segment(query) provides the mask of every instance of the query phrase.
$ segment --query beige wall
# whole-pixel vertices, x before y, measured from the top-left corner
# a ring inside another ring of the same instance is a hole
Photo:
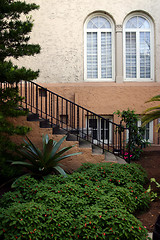
[[[160,40],[159,36],[160,32],[160,1],[158,0],[107,0],[63,0],[59,1],[47,0],[36,0],[35,2],[40,5],[40,10],[32,13],[35,25],[31,36],[31,41],[40,44],[42,48],[41,54],[34,57],[26,57],[19,60],[19,64],[25,65],[35,69],[40,69],[41,72],[37,82],[41,83],[44,82],[50,83],[61,82],[84,82],[84,23],[87,17],[92,13],[96,11],[104,11],[110,15],[115,23],[116,27],[116,70],[116,81],[121,83],[123,79],[122,66],[122,46],[121,42],[122,38],[122,31],[121,26],[126,16],[133,11],[143,11],[149,14],[153,19],[155,27],[155,81],[160,81]],[[28,3],[35,1],[33,0],[27,0]]]
[[[42,49],[39,55],[32,57],[26,57],[18,59],[18,64],[24,66],[29,67],[36,70],[40,68],[40,75],[36,82],[84,107],[101,115],[112,115],[115,110],[122,110],[133,109],[140,115],[145,109],[155,104],[144,104],[148,99],[155,95],[160,94],[160,6],[160,0],[82,0],[62,0],[58,1],[48,0],[26,0],[27,3],[35,2],[40,5],[40,10],[32,13],[34,21],[34,27],[31,36],[31,42],[40,44]],[[128,14],[135,11],[141,11],[147,14],[152,18],[154,25],[154,82],[124,82],[123,65],[123,23]],[[105,82],[84,82],[84,23],[88,16],[97,11],[102,11],[108,13],[115,24],[115,78],[113,83]]]

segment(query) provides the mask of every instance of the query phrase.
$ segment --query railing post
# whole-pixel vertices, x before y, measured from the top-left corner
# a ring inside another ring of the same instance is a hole
[[[32,82],[30,83],[31,85],[31,111],[32,113],[33,100],[33,89]]]
[[[128,163],[130,163],[131,147],[131,127],[129,125],[129,136],[128,149]]]
[[[68,123],[69,119],[68,112],[68,102],[66,100],[66,119],[67,117],[66,122],[66,126],[68,132]]]
[[[27,81],[25,81],[25,99],[26,111],[27,109]]]
[[[89,135],[88,137],[89,133],[88,135],[89,132],[89,129],[88,124],[89,126],[89,122],[88,119],[89,121],[88,110],[87,113],[87,141],[88,139]]]
[[[83,139],[85,135],[84,132],[84,109],[82,109],[82,139]]]
[[[104,129],[106,124],[106,120],[103,120],[104,124],[103,122],[103,155],[104,153],[104,145],[105,133]],[[101,121],[102,123],[102,118]],[[101,132],[101,129],[100,130]]]
[[[47,119],[47,89],[45,89],[45,109],[46,121]]]
[[[77,106],[77,140],[78,142],[79,129],[79,106]]]
[[[36,113],[38,116],[38,86],[36,84]]]
[[[122,152],[122,119],[120,122],[120,129],[119,133],[120,145],[120,152],[119,152],[121,156]]]
[[[51,126],[53,126],[53,104],[52,93],[51,96]]]
[[[110,123],[108,119],[107,118],[107,122],[108,134],[108,140],[107,138],[108,143],[107,141],[108,147],[108,152],[109,150],[109,146],[110,132]]]
[[[59,125],[59,101],[58,103],[59,100],[57,95],[57,101],[56,112],[57,110],[56,119],[56,123],[58,127]]]

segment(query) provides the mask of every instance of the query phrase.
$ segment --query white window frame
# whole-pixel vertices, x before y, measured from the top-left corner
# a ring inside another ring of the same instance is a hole
[[[84,27],[84,81],[97,82],[101,81],[114,82],[115,80],[115,26],[112,19],[107,15],[103,13],[97,13],[89,16],[85,22]],[[111,32],[112,34],[112,72],[112,79],[110,78],[101,78],[101,40],[101,32]],[[87,32],[93,32],[97,32],[98,40],[98,78],[87,78]],[[104,17],[106,19],[110,22],[111,26],[111,31],[107,31],[106,29],[90,29],[87,31],[87,25],[90,20],[95,17],[99,17],[98,16]]]
[[[141,13],[131,13],[125,20],[123,26],[123,57],[124,81],[130,81],[145,82],[150,82],[154,81],[154,27],[153,22],[151,18],[145,14]],[[143,31],[144,32],[150,32],[150,47],[151,49],[150,64],[151,77],[149,78],[140,78],[140,59],[139,54],[140,56],[139,47],[137,49],[137,46],[139,46],[139,33]],[[136,67],[137,73],[137,77],[135,78],[127,78],[126,75],[126,32],[136,32],[136,42],[137,54],[136,52],[137,62]],[[137,17],[136,16],[145,18],[150,24],[150,30],[144,29],[146,30],[135,28],[130,28],[126,29],[126,24],[130,18],[135,17]]]
[[[149,122],[149,139],[147,141],[149,141],[150,143],[153,143],[153,121]],[[138,127],[141,127],[141,125],[142,123],[141,123],[141,120],[138,120],[137,126],[138,125]],[[146,132],[145,133],[144,136],[146,136]],[[146,140],[145,137],[144,140]],[[145,131],[146,131],[146,130]]]
[[[98,141],[95,139],[93,139],[93,143],[97,144],[97,142],[99,143],[100,141],[103,145],[103,140],[101,140],[101,118],[90,116],[88,118],[88,127],[89,125],[89,120],[92,119],[96,119],[97,121],[97,129],[94,130],[97,130]],[[111,123],[113,119],[113,117],[111,116],[101,116],[104,118],[109,120],[109,142],[111,145],[112,141],[112,131],[113,131],[112,127],[112,123]],[[90,128],[89,127],[89,131],[92,135],[92,130],[94,129]],[[104,142],[106,144],[108,144],[108,139],[105,139]],[[87,125],[87,116],[86,118],[86,127]]]

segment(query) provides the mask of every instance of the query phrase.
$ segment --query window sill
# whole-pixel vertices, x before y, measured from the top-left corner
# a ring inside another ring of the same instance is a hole
[[[148,79],[144,78],[146,79],[124,79],[124,82],[154,82],[154,80],[152,79]]]
[[[84,82],[115,82],[115,80],[111,79],[84,79]]]

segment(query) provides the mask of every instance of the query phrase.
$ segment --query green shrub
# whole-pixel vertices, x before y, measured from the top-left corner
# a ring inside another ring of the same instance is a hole
[[[128,182],[135,182],[143,185],[146,181],[147,179],[147,175],[143,168],[140,165],[136,164],[127,164],[121,165],[113,163],[102,163],[100,164],[94,165],[96,164],[85,164],[76,171],[84,174],[90,177],[88,178],[93,181],[99,180],[100,181],[103,179],[107,179],[113,183],[117,185],[124,185]]]
[[[121,113],[118,109],[116,112],[113,113],[119,116],[117,117],[120,117],[121,121],[120,120],[121,128],[119,128],[116,130],[122,133],[124,132],[124,127],[126,127],[130,129],[130,142],[127,143],[126,146],[128,149],[128,151],[121,154],[124,154],[124,159],[128,160],[128,154],[130,151],[130,160],[137,160],[139,159],[142,152],[143,152],[142,147],[149,145],[150,143],[144,139],[145,128],[141,126],[142,127],[138,127],[138,121],[140,118],[138,114],[137,113],[136,115],[134,110],[127,109],[129,110],[123,110]]]
[[[142,225],[140,221],[133,216],[134,211],[149,207],[150,200],[149,195],[145,190],[141,184],[145,181],[144,171],[136,165],[122,166],[118,164],[107,164],[93,164],[83,165],[78,171],[66,177],[54,175],[48,177],[44,180],[38,181],[29,176],[23,176],[17,180],[15,191],[11,193],[6,193],[0,201],[1,206],[0,222],[1,220],[0,233],[4,240],[11,239],[35,239],[39,240],[44,239],[88,239],[92,240],[96,239],[121,240],[145,240],[147,237],[147,231]],[[112,176],[113,181],[110,180]]]

